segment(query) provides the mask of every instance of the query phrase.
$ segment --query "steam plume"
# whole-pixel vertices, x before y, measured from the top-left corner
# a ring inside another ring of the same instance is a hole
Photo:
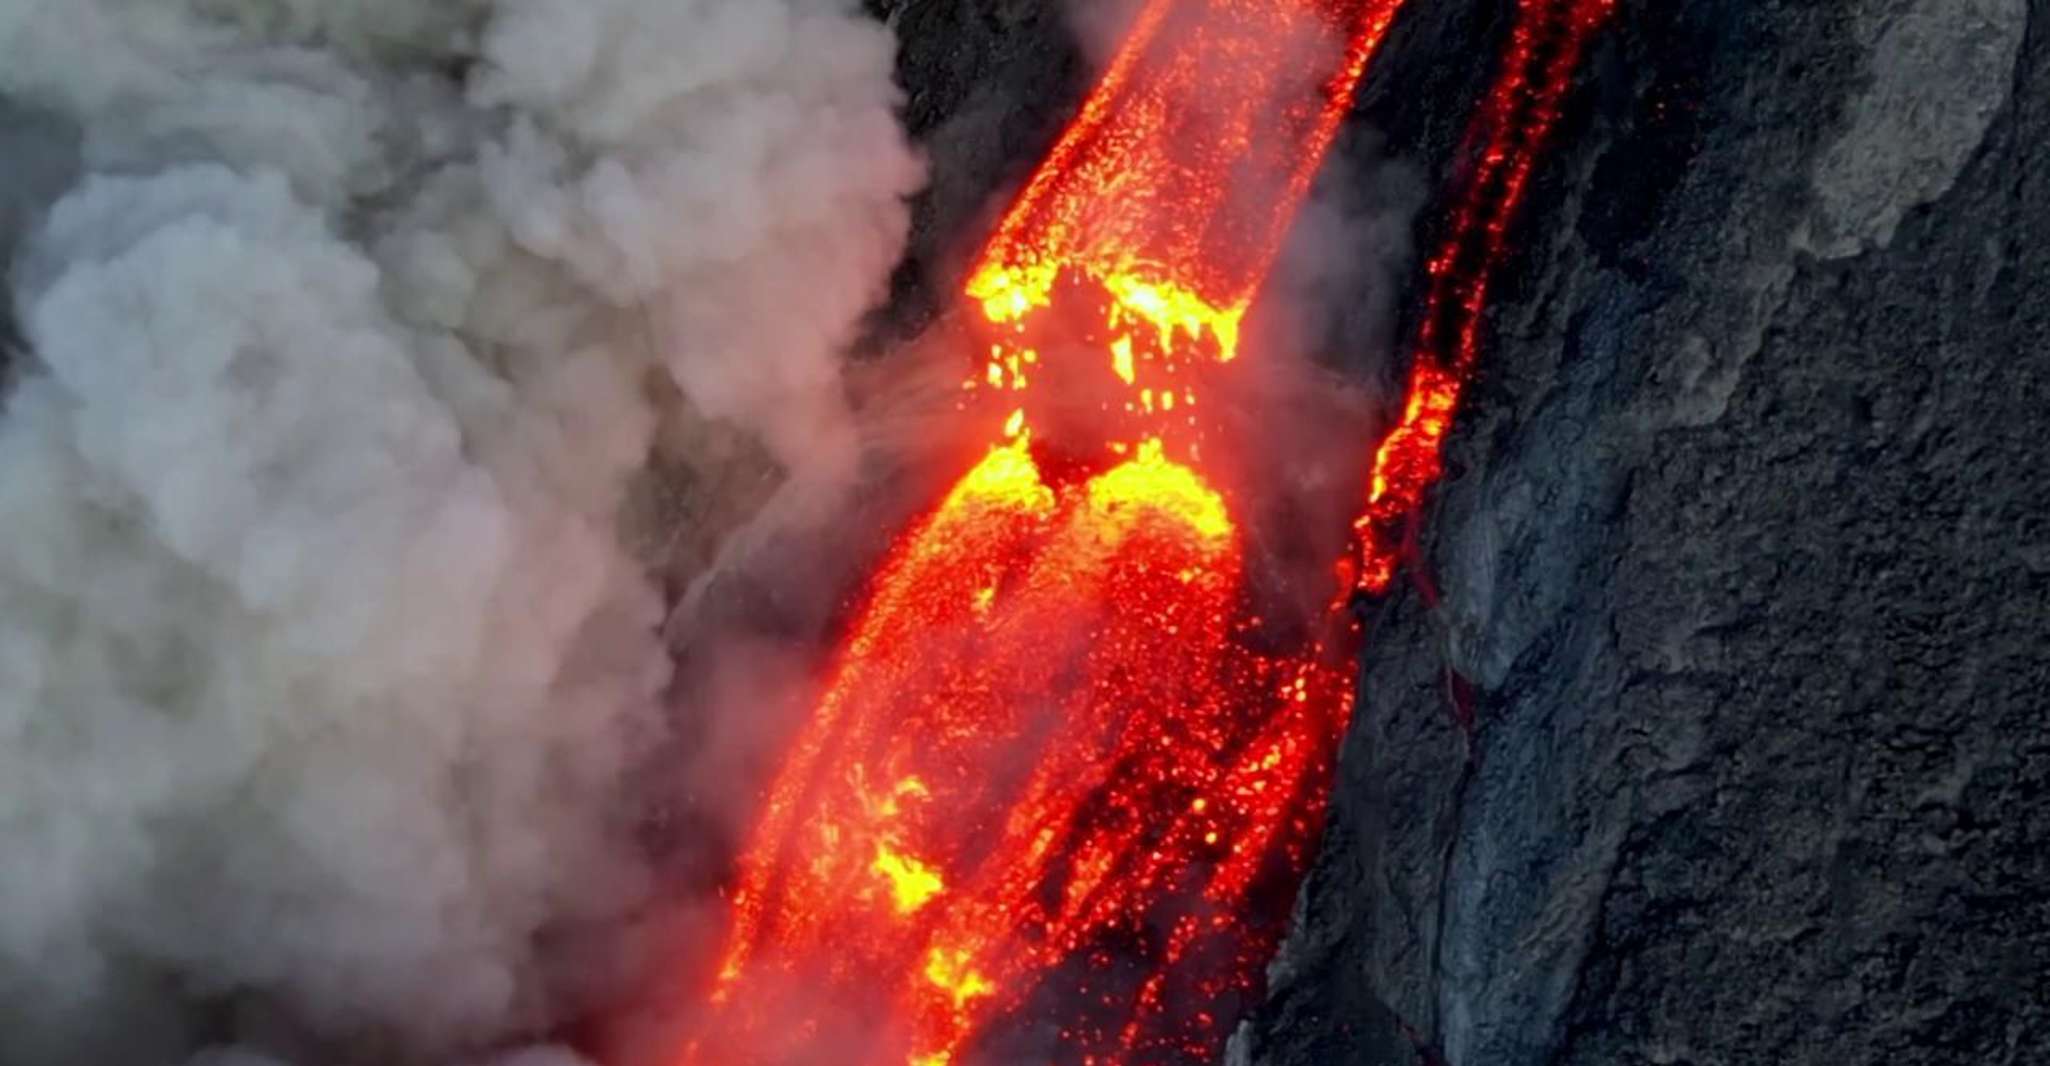
[[[7,1063],[454,1061],[548,1031],[592,993],[551,954],[568,931],[614,928],[646,901],[647,871],[626,833],[628,759],[660,725],[662,603],[618,525],[624,496],[666,421],[757,437],[785,469],[845,466],[853,447],[835,360],[899,251],[918,168],[894,125],[889,38],[837,0],[215,0],[0,0],[0,111],[59,126],[47,172],[78,174],[45,209],[0,212],[0,240],[25,353],[0,422],[0,1052]],[[507,1060],[525,1066],[575,1061],[561,1049],[526,1048]]]

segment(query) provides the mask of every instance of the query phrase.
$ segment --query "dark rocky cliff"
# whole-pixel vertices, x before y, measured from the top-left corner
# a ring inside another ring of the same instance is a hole
[[[1445,594],[1435,609],[1407,591],[1379,609],[1325,853],[1303,898],[1300,932],[1276,970],[1275,999],[1235,1049],[1251,1062],[1290,1066],[1390,1063],[2028,1063],[2050,1061],[2050,664],[2050,453],[2047,307],[2035,295],[2050,273],[2050,4],[2005,0],[1629,3],[1597,54],[1518,236],[1522,251],[1497,299],[1485,368],[1451,446],[1452,474],[1428,514],[1427,560]],[[1076,53],[1039,3],[881,2],[907,41],[902,73],[944,185],[928,202],[909,294],[946,278],[945,240],[1034,155],[1075,90]],[[1388,150],[1442,177],[1510,4],[1412,5],[1361,103],[1361,121],[1388,133]],[[1479,727],[1469,735],[1447,710],[1453,672],[1478,691]]]

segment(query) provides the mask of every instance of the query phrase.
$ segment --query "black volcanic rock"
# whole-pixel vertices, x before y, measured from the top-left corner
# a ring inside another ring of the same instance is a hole
[[[1304,899],[1305,922],[1251,1056],[1281,1066],[1397,1062],[1373,1040],[1335,1037],[1385,1008],[1453,1066],[1541,1063],[2050,1062],[2050,664],[2050,442],[2035,428],[2050,394],[2040,283],[2050,278],[2050,49],[2020,3],[1679,4],[1625,15],[1588,81],[1584,126],[1551,162],[1478,389],[1430,523],[1431,562],[1446,597],[1438,611],[1405,596],[1378,621],[1324,859]],[[1481,732],[1470,741],[1446,716],[1445,667],[1482,692]]]
[[[1300,930],[1276,968],[1274,1000],[1234,1047],[1235,1059],[1281,1066],[1381,1063],[2050,1063],[2050,436],[2047,432],[2050,257],[2050,4],[2005,0],[1717,0],[1693,4],[1627,4],[1596,53],[1516,239],[1522,251],[1499,287],[1484,370],[1461,419],[1425,537],[1442,604],[1401,593],[1375,617],[1358,720],[1341,769],[1327,847],[1302,897]],[[902,1],[888,6],[907,45],[901,71],[943,187],[926,201],[907,293],[944,274],[944,249],[992,192],[1028,166],[1074,92],[1075,61],[1037,5],[1000,0]],[[1412,4],[1389,42],[1359,109],[1396,155],[1444,177],[1512,3]],[[1480,727],[1470,738],[1447,712],[1452,672],[1479,691]],[[1024,116],[974,101],[1037,101]]]

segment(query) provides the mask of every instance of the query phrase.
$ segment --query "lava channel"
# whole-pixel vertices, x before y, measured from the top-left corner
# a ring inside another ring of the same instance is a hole
[[[1206,391],[1238,353],[1239,326],[1401,0],[1152,0],[1138,14],[1121,52],[991,237],[965,291],[987,348],[963,391],[990,413],[988,451],[891,550],[837,651],[824,695],[772,783],[731,890],[732,928],[684,1063],[948,1064],[1027,1061],[1095,1064],[1212,1062],[1252,1001],[1319,833],[1335,748],[1350,718],[1356,630],[1341,610],[1308,627],[1266,620],[1233,501],[1204,475]],[[1432,307],[1469,300],[1473,330],[1505,227],[1573,68],[1554,23],[1585,3],[1524,3],[1509,58],[1476,126],[1488,147],[1451,226],[1453,253],[1432,265]],[[1433,476],[1442,426],[1427,431],[1412,407],[1378,453],[1350,581],[1379,571],[1381,514],[1399,497],[1411,509]],[[1415,358],[1460,379],[1470,365],[1437,352],[1435,336],[1468,320],[1448,310],[1421,337]]]

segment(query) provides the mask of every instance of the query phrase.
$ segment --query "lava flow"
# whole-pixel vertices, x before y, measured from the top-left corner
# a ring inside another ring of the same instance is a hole
[[[1355,553],[1345,564],[1357,592],[1376,597],[1388,591],[1403,554],[1403,528],[1442,474],[1441,449],[1466,382],[1478,361],[1490,282],[1506,255],[1510,226],[1524,198],[1532,172],[1561,115],[1561,108],[1589,39],[1614,15],[1616,0],[1521,0],[1499,75],[1469,128],[1467,149],[1475,161],[1450,220],[1447,235],[1427,266],[1430,282],[1414,348],[1403,416],[1377,449],[1366,505],[1355,524]]]
[[[1350,716],[1353,631],[1339,611],[1312,627],[1268,620],[1231,499],[1202,474],[1207,384],[1238,355],[1239,324],[1401,0],[1153,0],[1139,12],[1121,53],[994,234],[966,287],[988,354],[965,390],[991,410],[989,451],[891,551],[838,653],[825,695],[772,784],[732,892],[733,926],[688,1063],[952,1064],[969,1062],[1165,1063],[1214,1061],[1258,985],[1320,828],[1331,761]],[[1377,532],[1395,500],[1413,507],[1428,482],[1505,227],[1579,53],[1583,3],[1525,2],[1506,69],[1479,124],[1488,147],[1433,274],[1432,305],[1416,357],[1455,385],[1417,400],[1377,456],[1355,573],[1393,572]],[[1460,337],[1460,356],[1438,355],[1435,338],[1448,327]]]

